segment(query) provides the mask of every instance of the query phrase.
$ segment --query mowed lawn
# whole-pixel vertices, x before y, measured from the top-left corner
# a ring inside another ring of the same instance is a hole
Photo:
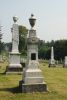
[[[22,78],[22,75],[8,75],[4,74],[4,72],[8,63],[6,62],[5,62],[1,64],[0,62],[0,100],[67,100],[67,69],[65,68],[61,68],[63,67],[59,65],[58,64],[56,68],[48,68],[48,64],[44,63],[46,62],[40,63],[40,68],[42,71],[43,77],[44,75],[44,80],[47,84],[48,88],[48,92],[44,92],[40,93],[39,92],[33,93],[21,93],[19,90],[19,82]]]

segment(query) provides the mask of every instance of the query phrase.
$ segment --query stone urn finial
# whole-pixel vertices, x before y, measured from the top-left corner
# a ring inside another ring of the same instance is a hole
[[[18,19],[17,15],[16,17],[15,15],[13,18],[14,23],[16,23]]]
[[[36,20],[36,19],[32,13],[31,16],[29,19],[30,24],[32,28],[34,27]]]

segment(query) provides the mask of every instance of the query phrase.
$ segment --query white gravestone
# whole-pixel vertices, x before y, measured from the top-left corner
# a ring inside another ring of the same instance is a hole
[[[40,66],[38,60],[38,40],[39,40],[36,35],[36,30],[33,29],[33,27],[35,23],[33,21],[34,21],[37,19],[33,18],[32,14],[31,17],[32,18],[28,19],[32,21],[32,23],[30,22],[32,25],[30,26],[32,26],[30,30],[29,31],[29,36],[27,40],[27,61],[26,66],[23,72],[23,83],[21,80],[20,85],[21,86],[22,84],[22,92],[26,92],[41,91],[47,91],[47,87],[45,82],[44,81],[44,77],[43,79],[42,73],[39,67]]]
[[[22,72],[22,67],[20,63],[20,54],[18,49],[19,41],[19,27],[17,23],[16,25],[17,19],[17,17],[13,17],[14,23],[12,29],[11,27],[12,37],[12,52],[10,52],[9,57],[9,66],[7,70],[7,73],[16,73],[16,72],[20,73],[21,70]]]
[[[65,56],[64,65],[64,66],[62,67],[67,68],[67,56]]]
[[[51,59],[49,61],[49,68],[51,66],[55,66],[55,62],[54,55],[54,49],[55,48],[51,47]]]

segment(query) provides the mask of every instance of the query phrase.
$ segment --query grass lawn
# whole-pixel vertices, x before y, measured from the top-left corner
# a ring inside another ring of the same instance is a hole
[[[48,88],[49,91],[48,92],[38,93],[40,92],[34,93],[20,93],[18,86],[19,86],[19,82],[22,78],[22,75],[7,75],[3,74],[5,70],[8,63],[6,62],[5,62],[1,64],[0,62],[0,100],[67,100],[67,69],[65,68],[61,68],[63,67],[59,65],[55,68],[48,68],[48,65],[44,62],[40,63],[40,68],[42,71],[44,77],[44,81],[46,81]]]

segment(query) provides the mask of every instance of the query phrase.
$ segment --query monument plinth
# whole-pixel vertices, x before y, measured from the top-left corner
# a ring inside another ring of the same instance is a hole
[[[17,17],[13,17],[14,24],[13,25],[11,29],[12,35],[12,52],[9,53],[9,65],[7,69],[6,73],[22,73],[22,67],[20,63],[20,54],[18,49],[19,41],[19,27],[17,23],[18,18]]]
[[[29,31],[29,36],[27,40],[27,61],[26,66],[23,72],[23,79],[24,80],[20,81],[20,87],[22,90],[22,92],[32,92],[39,91],[40,92],[47,91],[47,86],[45,82],[44,83],[44,78],[43,78],[41,70],[39,69],[38,54],[38,42],[39,40],[36,35],[36,30],[33,29],[35,28],[33,28],[35,24],[36,19],[35,19],[33,15],[31,15],[31,18],[29,20],[31,27],[31,29]]]
[[[54,49],[55,48],[51,47],[51,59],[49,61],[49,67],[55,67],[56,65],[55,64],[54,53]]]

